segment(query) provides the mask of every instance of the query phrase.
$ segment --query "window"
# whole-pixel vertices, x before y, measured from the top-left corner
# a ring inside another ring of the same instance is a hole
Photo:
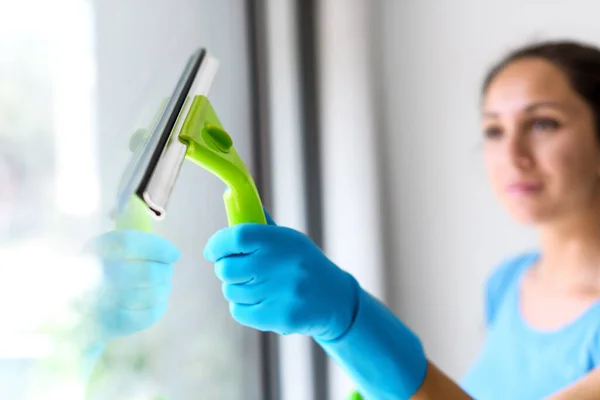
[[[245,11],[239,1],[179,0],[84,1],[80,0],[25,0],[0,5],[0,278],[0,399],[82,399],[84,389],[68,368],[47,364],[48,355],[56,350],[56,333],[73,323],[70,308],[76,298],[99,279],[92,265],[85,265],[78,253],[87,238],[113,226],[108,216],[121,173],[129,159],[128,140],[132,132],[147,125],[176,80],[189,54],[198,46],[206,46],[222,63],[210,96],[220,118],[233,137],[243,158],[251,162],[251,117]],[[175,270],[173,292],[167,314],[153,329],[113,342],[104,355],[102,372],[95,384],[93,398],[102,399],[220,399],[261,399],[259,333],[236,324],[231,318],[210,264],[202,256],[203,245],[213,232],[227,224],[221,196],[224,186],[208,172],[189,164],[184,166],[169,205],[167,220],[156,225],[156,230],[181,248],[183,256]]]

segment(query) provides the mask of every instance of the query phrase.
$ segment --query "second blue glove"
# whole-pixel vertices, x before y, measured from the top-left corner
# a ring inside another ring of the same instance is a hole
[[[331,262],[309,238],[300,232],[271,223],[267,225],[255,224],[240,224],[219,231],[210,238],[205,249],[205,258],[215,263],[215,273],[222,282],[223,294],[230,303],[230,310],[233,318],[243,325],[264,331],[269,331],[281,334],[304,334],[323,340],[334,340],[344,335],[351,325],[357,308],[359,287],[354,277]]]
[[[144,330],[155,324],[165,313],[171,289],[171,280],[173,272],[173,264],[180,258],[180,252],[175,246],[159,235],[131,230],[114,230],[98,237],[88,244],[87,249],[97,256],[101,262],[104,275],[101,293],[93,309],[97,328],[98,339],[108,341]]]

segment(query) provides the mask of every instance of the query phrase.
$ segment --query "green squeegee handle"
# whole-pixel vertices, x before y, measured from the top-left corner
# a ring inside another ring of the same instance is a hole
[[[252,176],[233,145],[233,140],[223,128],[209,100],[204,96],[199,95],[191,99],[192,103],[179,135],[179,140],[187,146],[186,158],[212,173],[224,182],[229,189],[223,195],[229,226],[243,223],[255,223],[266,224],[266,219],[261,199]]]

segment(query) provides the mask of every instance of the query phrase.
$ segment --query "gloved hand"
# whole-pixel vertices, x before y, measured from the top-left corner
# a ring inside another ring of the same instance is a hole
[[[263,331],[270,331],[281,334],[303,334],[326,340],[333,340],[342,336],[351,325],[357,308],[358,285],[354,277],[332,263],[306,235],[292,229],[276,226],[269,217],[269,224],[241,224],[221,230],[211,237],[205,248],[205,258],[215,263],[215,273],[222,282],[223,294],[230,303],[230,311],[234,319],[244,325]]]
[[[215,273],[223,282],[223,292],[230,305],[231,315],[241,324],[261,330],[283,334],[294,333],[312,336],[333,360],[344,369],[357,385],[364,398],[387,400],[409,399],[417,392],[425,377],[428,363],[418,337],[384,305],[360,287],[353,277],[332,263],[311,240],[301,233],[287,228],[275,226],[267,213],[268,225],[242,224],[221,230],[211,237],[205,248],[206,259],[215,262]]]
[[[95,331],[94,341],[104,343],[119,337],[126,336],[147,329],[156,323],[166,311],[168,298],[171,291],[171,279],[173,272],[173,264],[180,258],[180,252],[173,244],[158,235],[134,230],[114,230],[96,238],[85,247],[100,259],[102,265],[103,277],[102,287],[92,306],[92,314]]]

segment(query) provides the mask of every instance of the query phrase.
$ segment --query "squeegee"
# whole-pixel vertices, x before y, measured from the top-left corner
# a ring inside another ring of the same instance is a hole
[[[140,130],[131,137],[130,145],[133,155],[120,184],[114,216],[117,222],[117,228],[129,228],[150,231],[152,219],[159,220],[165,218],[168,202],[183,164],[186,159],[209,171],[225,183],[228,189],[223,196],[229,225],[244,223],[266,223],[262,202],[251,174],[236,150],[232,138],[223,127],[207,96],[219,66],[218,60],[202,47],[191,55],[171,95],[162,106],[149,130]]]

